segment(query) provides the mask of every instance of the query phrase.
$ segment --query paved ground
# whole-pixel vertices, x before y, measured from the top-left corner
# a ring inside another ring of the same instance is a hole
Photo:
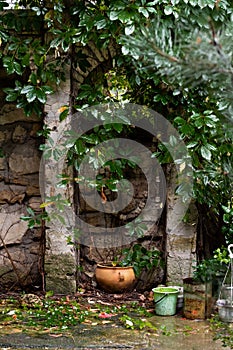
[[[108,323],[94,326],[85,324],[77,325],[72,331],[68,332],[64,335],[59,334],[55,336],[45,335],[30,336],[26,334],[20,333],[5,334],[0,336],[0,349],[5,350],[16,349],[18,350],[27,349],[42,350],[40,349],[56,350],[61,349],[94,350],[98,350],[102,349],[107,350],[126,349],[145,350],[222,350],[224,349],[229,350],[229,348],[223,348],[221,342],[213,340],[213,335],[209,328],[209,323],[205,321],[186,320],[179,316],[170,316],[168,317],[154,316],[149,320],[157,328],[159,332],[151,330],[128,330],[116,323]]]

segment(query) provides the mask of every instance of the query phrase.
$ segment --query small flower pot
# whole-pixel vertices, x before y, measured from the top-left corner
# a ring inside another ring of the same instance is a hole
[[[110,264],[98,264],[95,271],[95,275],[98,286],[105,291],[111,293],[121,293],[133,290],[133,288],[136,280],[134,270],[132,266],[124,267],[118,266],[114,266]]]

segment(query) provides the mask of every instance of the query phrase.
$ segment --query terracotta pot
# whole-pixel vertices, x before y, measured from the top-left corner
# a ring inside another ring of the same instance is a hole
[[[127,267],[113,266],[110,264],[98,264],[96,268],[95,274],[96,280],[100,288],[107,292],[112,293],[120,293],[124,292],[129,291],[131,290],[134,284],[135,280],[135,276],[134,271],[132,266]]]

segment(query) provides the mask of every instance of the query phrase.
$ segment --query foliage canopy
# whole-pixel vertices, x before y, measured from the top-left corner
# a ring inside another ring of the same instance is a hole
[[[195,178],[194,197],[200,203],[206,203],[219,217],[223,217],[224,208],[232,208],[232,157],[233,94],[232,83],[233,79],[232,52],[233,8],[230,0],[156,0],[152,1],[140,0],[131,1],[123,0],[69,1],[63,0],[49,1],[15,0],[14,5],[17,9],[13,16],[6,1],[0,1],[0,9],[2,13],[0,20],[0,39],[1,49],[0,56],[3,66],[10,77],[14,76],[14,83],[5,88],[7,102],[14,102],[28,114],[35,113],[43,117],[43,107],[48,97],[65,78],[64,72],[66,64],[77,66],[86,74],[91,64],[81,51],[74,56],[74,45],[84,47],[91,42],[99,49],[108,49],[110,45],[114,47],[115,53],[111,63],[112,67],[95,87],[87,80],[81,86],[76,101],[77,107],[102,102],[124,100],[146,105],[166,115],[175,126],[186,143],[192,157]],[[161,162],[166,163],[171,160],[165,147],[161,145],[158,155]],[[109,135],[121,132],[120,126],[115,125],[108,130]],[[61,121],[67,116],[69,109],[64,107],[60,116]],[[34,33],[26,37],[25,32]]]

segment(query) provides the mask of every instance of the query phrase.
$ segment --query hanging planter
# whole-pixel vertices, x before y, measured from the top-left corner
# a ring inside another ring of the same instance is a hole
[[[96,281],[100,288],[107,292],[112,293],[121,293],[129,291],[133,289],[136,279],[133,267],[131,266],[121,267],[123,266],[114,266],[111,264],[97,264],[95,272]]]
[[[233,322],[233,306],[231,301],[232,299],[233,288],[230,286],[224,286],[226,287],[222,287],[220,299],[218,299],[216,304],[218,308],[218,312],[220,320],[224,322]]]
[[[229,255],[230,259],[230,263],[223,281],[222,285],[216,305],[217,305],[218,309],[219,318],[224,322],[233,322],[233,253],[232,249],[233,247],[233,243],[228,246]]]

